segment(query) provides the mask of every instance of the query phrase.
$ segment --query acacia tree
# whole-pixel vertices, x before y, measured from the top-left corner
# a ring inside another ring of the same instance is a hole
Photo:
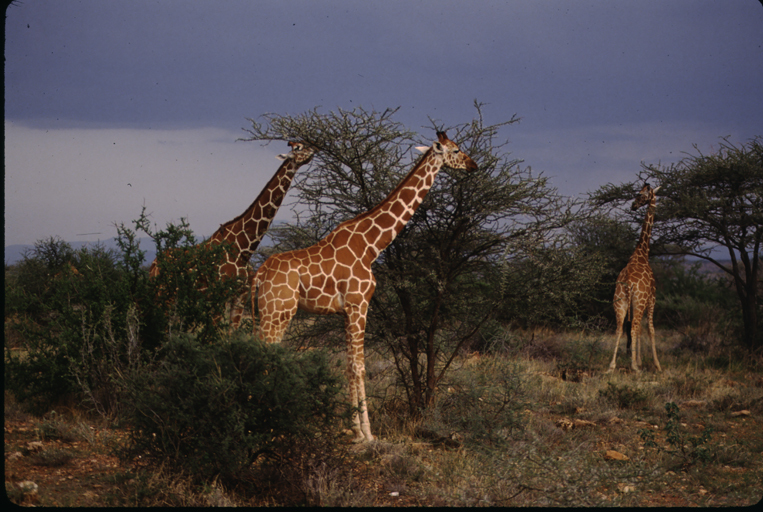
[[[689,154],[679,162],[666,167],[658,165],[643,165],[637,182],[618,186],[610,185],[601,188],[592,198],[600,204],[632,198],[645,180],[660,188],[653,232],[654,245],[658,254],[688,255],[700,258],[711,263],[730,276],[740,302],[743,322],[743,344],[750,349],[759,349],[763,344],[760,328],[758,291],[760,283],[761,245],[763,238],[763,138],[757,137],[737,147],[724,137],[716,154],[705,155],[694,145],[696,154]],[[728,256],[728,261],[716,256],[719,246]]]
[[[437,387],[458,351],[475,334],[508,295],[504,284],[518,260],[526,260],[531,250],[553,245],[552,233],[571,220],[574,203],[557,195],[543,176],[536,177],[503,149],[506,143],[496,143],[499,129],[517,122],[516,118],[489,126],[483,122],[482,105],[475,102],[477,117],[467,124],[447,128],[433,121],[432,133],[444,130],[477,164],[480,170],[472,172],[444,168],[412,219],[374,264],[377,287],[370,307],[366,329],[366,342],[391,353],[413,413],[431,404]],[[320,114],[315,110],[299,116],[264,115],[265,124],[252,120],[249,140],[302,140],[318,149],[311,168],[298,174],[291,187],[298,195],[298,224],[271,228],[270,235],[276,241],[275,252],[305,247],[318,241],[339,223],[375,207],[404,178],[412,166],[411,150],[415,145],[431,145],[429,137],[416,134],[392,119],[397,109],[370,112],[358,109]],[[293,322],[301,340],[326,334],[326,326],[340,327],[339,323],[312,316],[310,322]]]

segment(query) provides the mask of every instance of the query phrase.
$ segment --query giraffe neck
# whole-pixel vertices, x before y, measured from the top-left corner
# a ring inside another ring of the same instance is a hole
[[[241,264],[246,265],[257,248],[279,208],[299,165],[290,159],[284,162],[251,205],[239,216],[221,225],[218,229],[210,238],[208,243],[218,243],[226,241],[231,243],[236,260]]]
[[[652,198],[648,206],[640,237],[635,252],[647,258],[648,261],[650,239],[654,217],[654,213],[656,205],[655,198]]]
[[[378,236],[369,237],[369,241],[367,255],[372,263],[379,255],[395,238],[402,230],[423,201],[434,182],[435,177],[443,166],[443,158],[430,148],[409,173],[387,197],[374,208],[343,225],[350,230],[361,229],[366,233],[369,229],[362,226],[374,226],[373,233]]]

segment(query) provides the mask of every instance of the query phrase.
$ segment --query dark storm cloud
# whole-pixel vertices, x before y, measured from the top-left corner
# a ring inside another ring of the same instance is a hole
[[[566,124],[617,119],[643,122],[658,114],[665,119],[701,119],[709,114],[732,118],[745,108],[760,72],[761,38],[752,27],[759,27],[763,16],[760,5],[719,2],[504,2],[490,1],[370,2],[252,1],[66,2],[31,0],[8,10],[6,56],[6,116],[15,119],[53,119],[132,126],[242,123],[244,117],[271,111],[297,113],[321,105],[329,109],[372,104],[379,108],[401,106],[422,111],[421,116],[469,115],[472,99],[488,102],[503,114],[516,112],[526,118],[546,116]]]
[[[711,152],[722,135],[740,143],[762,133],[763,7],[755,0],[580,1],[416,0],[280,0],[26,0],[12,4],[6,11],[5,60],[6,243],[31,243],[46,236],[97,232],[131,218],[146,203],[159,225],[186,215],[202,237],[244,209],[274,170],[276,148],[233,143],[248,121],[265,113],[298,114],[311,110],[401,107],[395,119],[426,136],[433,136],[429,117],[447,126],[470,121],[474,115],[473,100],[484,102],[486,123],[502,122],[517,114],[523,121],[502,131],[512,155],[549,177],[562,193],[576,195],[608,183],[633,179],[642,161],[673,163],[694,145]]]

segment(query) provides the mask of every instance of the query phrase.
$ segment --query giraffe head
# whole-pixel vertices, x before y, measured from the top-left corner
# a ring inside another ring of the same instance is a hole
[[[648,183],[646,183],[641,190],[637,195],[633,203],[632,204],[631,209],[635,211],[645,204],[649,204],[655,197],[657,192],[660,188],[660,186],[652,189]]]
[[[423,152],[431,151],[436,158],[441,158],[444,166],[455,169],[465,169],[470,171],[474,171],[478,168],[476,164],[470,157],[460,150],[458,146],[453,141],[449,140],[445,132],[437,132],[438,141],[434,142],[431,148],[425,146],[415,148]]]
[[[314,148],[300,142],[295,142],[289,141],[288,144],[291,148],[290,152],[286,154],[280,154],[276,157],[281,160],[293,159],[294,163],[300,166],[308,163],[312,158],[315,152]]]

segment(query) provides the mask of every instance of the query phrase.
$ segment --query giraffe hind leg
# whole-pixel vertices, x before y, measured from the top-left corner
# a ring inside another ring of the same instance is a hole
[[[622,334],[622,325],[618,323],[618,327],[616,333],[616,339],[613,356],[611,362],[607,371],[608,374],[614,371],[616,367],[616,361],[617,353],[619,348],[619,344]]]
[[[274,287],[269,283],[263,283],[252,297],[253,307],[256,302],[260,320],[256,324],[255,328],[256,338],[269,343],[280,343],[290,322],[297,310],[298,304],[296,294],[282,293],[274,293]],[[286,285],[278,285],[279,288]]]
[[[661,372],[662,370],[661,366],[658,360],[656,349],[655,340],[655,331],[653,323],[653,319],[654,301],[652,301],[649,308],[647,315],[648,330],[651,342],[652,352],[654,361],[657,371]]]
[[[610,364],[607,373],[613,372],[616,368],[616,360],[620,342],[623,332],[623,328],[626,316],[627,308],[623,303],[628,299],[624,298],[620,298],[615,300],[616,326],[617,324],[616,333],[616,338],[613,356]]]

